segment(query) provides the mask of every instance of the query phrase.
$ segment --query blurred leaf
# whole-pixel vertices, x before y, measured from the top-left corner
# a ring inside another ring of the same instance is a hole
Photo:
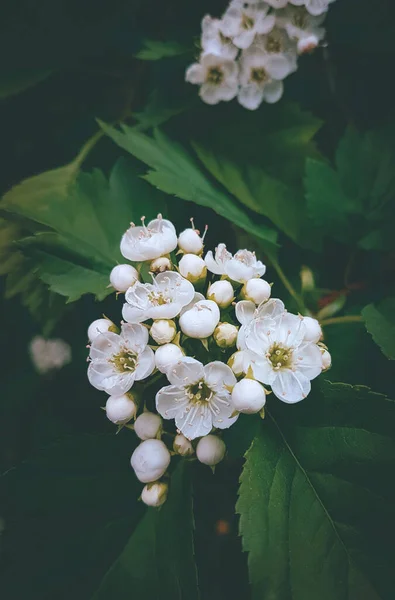
[[[193,521],[191,487],[185,461],[181,461],[172,476],[169,497],[161,509],[148,509],[119,557],[105,576],[98,590],[93,596],[93,600],[127,600],[132,596],[134,600],[142,600],[148,598],[176,598],[182,600],[197,600],[199,596],[193,546]]]
[[[237,506],[244,549],[249,552],[249,568],[253,599],[270,598],[274,600],[338,600],[343,597],[352,600],[388,600],[392,599],[395,580],[393,542],[395,523],[393,512],[395,489],[391,474],[395,461],[395,402],[366,388],[325,382],[320,392],[316,385],[310,397],[297,406],[273,405],[276,416],[269,415],[247,453]]]
[[[129,459],[133,450],[134,440],[129,431],[117,435],[79,435],[67,437],[46,448],[15,469],[11,470],[1,478],[3,497],[2,512],[6,525],[6,530],[3,536],[3,566],[0,586],[1,596],[10,600],[25,598],[32,600],[47,598],[86,600],[98,584],[102,575],[122,549],[143,511],[143,507],[137,502],[140,486],[130,468]],[[23,578],[19,575],[23,564]]]
[[[144,47],[135,54],[135,57],[141,60],[156,61],[165,58],[187,54],[192,52],[192,48],[183,45],[175,41],[164,41],[147,39],[143,43]]]
[[[195,103],[197,99],[180,104],[178,99],[178,103],[174,106],[172,105],[162,97],[159,90],[154,90],[151,94],[147,103],[142,111],[138,113],[133,113],[133,117],[139,121],[138,125],[134,125],[133,129],[137,131],[143,131],[161,125],[171,119],[172,117],[180,114],[192,107]]]
[[[262,241],[264,245],[272,250],[276,249],[276,232],[263,224],[257,224],[236,202],[232,197],[223,192],[208,179],[198,164],[183,146],[171,140],[159,130],[154,130],[154,138],[137,132],[123,124],[120,130],[102,123],[102,128],[117,144],[148,165],[152,169],[144,178],[154,186],[167,193],[212,209],[218,214],[257,237]]]
[[[376,306],[372,304],[365,307],[362,312],[366,327],[373,339],[385,355],[390,359],[395,360],[395,298],[387,298],[381,302]]]
[[[0,99],[15,95],[26,90],[27,89],[34,86],[49,77],[53,73],[53,69],[20,69],[9,72],[5,71],[1,71],[0,82]]]

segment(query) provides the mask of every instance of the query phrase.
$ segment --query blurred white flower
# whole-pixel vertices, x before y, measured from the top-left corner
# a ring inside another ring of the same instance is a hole
[[[240,89],[238,95],[238,101],[244,107],[250,110],[256,110],[264,100],[269,103],[275,103],[282,97],[284,87],[281,80],[285,77],[286,71],[286,64],[281,60],[278,61],[273,57],[267,54],[266,53],[245,53],[242,57],[240,63]]]
[[[212,335],[220,319],[220,311],[217,304],[210,300],[201,300],[193,304],[193,305],[190,309],[183,312],[180,316],[179,325],[183,333],[189,337],[197,339],[205,339]]]
[[[192,64],[186,71],[186,81],[190,83],[200,85],[200,89],[199,94],[203,101],[212,105],[219,103],[221,101],[230,101],[237,95],[238,89],[238,66],[236,62],[213,54],[203,54],[200,59],[200,62]]]
[[[236,383],[236,378],[228,366],[218,361],[213,362],[204,366],[198,361],[192,358],[186,357],[175,363],[167,373],[167,377],[171,385],[162,388],[156,395],[156,407],[160,415],[165,419],[175,419],[175,424],[179,431],[189,440],[209,434],[213,427],[224,429],[229,427],[236,421],[237,417],[230,417],[233,413],[230,390]]]
[[[293,72],[297,70],[297,50],[295,42],[287,34],[285,30],[275,26],[270,33],[256,37],[253,44],[246,53],[266,54],[268,58],[268,63],[273,71],[273,75],[275,79],[283,79]]]
[[[151,319],[172,319],[178,315],[183,307],[187,305],[192,301],[195,292],[193,285],[179,274],[171,271],[167,271],[157,275],[153,280],[152,284],[144,284],[137,282],[126,292],[125,297],[126,302],[123,306],[122,316],[128,323],[139,323]]]
[[[320,27],[325,19],[325,13],[318,16],[314,16],[307,11],[304,6],[296,6],[288,5],[287,7],[279,11],[276,18],[276,22],[277,26],[285,30],[289,38],[298,42],[303,42],[306,38],[310,38],[310,46],[315,39],[316,47],[320,41],[325,37],[325,29]]]
[[[177,235],[174,226],[170,221],[163,219],[161,215],[158,215],[157,219],[150,221],[147,226],[144,223],[145,217],[142,218],[142,226],[131,225],[122,238],[120,247],[122,255],[129,260],[134,261],[143,261],[155,259],[171,252],[177,247]]]
[[[88,377],[91,384],[98,389],[104,391],[113,396],[119,396],[128,392],[135,382],[147,378],[155,368],[154,352],[148,346],[148,330],[141,324],[123,324],[120,335],[110,332],[100,334],[92,343],[90,350],[90,364],[88,370]]]
[[[201,44],[203,52],[215,55],[221,56],[224,58],[232,60],[235,59],[239,50],[233,43],[231,38],[225,36],[221,30],[221,21],[210,16],[206,15],[203,19],[201,24],[202,28]]]
[[[31,340],[29,348],[30,354],[34,367],[40,374],[44,374],[50,371],[59,369],[71,362],[71,346],[61,339],[46,339],[40,336],[36,336]]]
[[[225,275],[236,282],[244,283],[250,279],[256,277],[260,277],[265,273],[266,269],[264,264],[256,259],[255,253],[245,250],[239,250],[234,256],[226,250],[226,245],[221,242],[215,250],[215,258],[212,251],[207,252],[205,259],[206,264],[209,271],[217,275]]]
[[[235,46],[242,49],[248,48],[253,42],[256,34],[265,34],[272,30],[275,23],[275,17],[272,15],[268,15],[269,6],[263,2],[253,5],[236,0],[230,3],[228,8],[219,24],[220,30],[224,36],[232,39]]]

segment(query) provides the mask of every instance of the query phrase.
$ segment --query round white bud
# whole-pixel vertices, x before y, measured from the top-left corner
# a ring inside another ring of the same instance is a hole
[[[137,411],[137,407],[135,403],[129,395],[125,394],[121,396],[110,396],[107,400],[105,410],[106,408],[106,415],[109,420],[115,424],[124,424],[130,421],[135,415]]]
[[[199,440],[196,449],[196,453],[197,457],[200,462],[209,466],[214,466],[218,464],[224,458],[226,450],[226,446],[222,439],[214,435],[207,435]]]
[[[154,507],[159,507],[166,501],[168,493],[168,484],[161,482],[153,482],[155,483],[146,484],[142,491],[141,495],[141,499],[147,506]]]
[[[217,281],[210,285],[207,292],[207,298],[215,302],[222,308],[226,308],[233,302],[234,298],[234,291],[232,286],[230,282],[225,280]]]
[[[262,409],[266,402],[266,395],[264,387],[258,382],[249,378],[245,378],[238,382],[234,387],[232,393],[232,403],[235,409],[239,412],[249,414],[253,414],[258,412]]]
[[[161,440],[153,439],[148,439],[150,440],[143,441],[134,451],[131,458],[131,465],[134,470],[137,477],[141,482],[146,483],[152,482],[158,480],[164,474],[170,463],[170,454],[166,446]]]
[[[149,412],[143,412],[136,420],[134,426],[134,430],[136,434],[141,440],[145,440],[157,438],[161,434],[162,426],[162,421],[161,417],[157,414]]]
[[[112,329],[115,329],[115,326],[113,322],[106,318],[102,318],[96,320],[91,323],[88,329],[87,333],[89,341],[92,342],[102,333],[106,333]]]
[[[212,335],[220,319],[220,312],[218,306],[215,302],[208,300],[201,300],[194,304],[192,308],[182,314],[179,319],[179,324],[181,329],[184,334],[192,338],[203,339],[207,338]]]
[[[182,434],[177,434],[174,439],[173,448],[174,452],[184,457],[192,455],[194,453],[194,449],[191,442]]]
[[[150,263],[150,266],[149,271],[156,274],[159,273],[172,270],[172,264],[168,257],[160,257],[155,259]]]
[[[202,253],[203,249],[203,240],[195,229],[190,228],[185,230],[179,235],[178,240],[178,246],[184,253],[188,253],[198,255]]]
[[[228,365],[232,370],[234,374],[238,377],[246,373],[248,369],[249,364],[246,360],[246,353],[243,351],[238,351],[231,355],[228,361]]]
[[[174,344],[164,344],[157,349],[155,353],[155,362],[156,366],[160,372],[166,374],[167,370],[184,355],[180,347]]]
[[[139,275],[137,270],[131,265],[127,264],[122,264],[114,267],[110,274],[110,283],[116,290],[120,292],[124,292],[130,287],[139,279]]]
[[[241,296],[245,299],[253,302],[258,305],[266,301],[270,298],[271,294],[271,287],[269,283],[263,279],[253,278],[246,282],[243,287],[241,291]]]
[[[332,361],[330,353],[326,349],[322,349],[322,367],[323,371],[329,370],[332,364]]]
[[[232,346],[236,344],[238,333],[238,327],[232,324],[228,323],[219,323],[216,328],[213,335],[215,341],[220,348],[227,348]]]
[[[175,336],[177,331],[175,323],[173,320],[161,319],[153,322],[150,330],[150,334],[153,339],[160,345],[169,343],[173,340]]]
[[[297,51],[299,55],[310,53],[317,48],[319,44],[319,40],[317,36],[313,34],[301,38],[298,40],[297,47]]]
[[[207,274],[207,268],[204,260],[200,257],[194,254],[185,254],[181,259],[178,266],[180,274],[185,278],[191,282],[196,283],[205,279]]]
[[[303,317],[303,322],[305,326],[305,331],[304,340],[307,341],[316,343],[320,340],[322,336],[322,332],[321,327],[319,323],[316,319],[309,317]]]

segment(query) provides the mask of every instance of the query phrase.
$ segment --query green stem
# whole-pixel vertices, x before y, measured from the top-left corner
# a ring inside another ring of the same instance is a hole
[[[100,129],[87,140],[76,157],[73,161],[73,166],[74,164],[76,171],[80,168],[82,164],[96,144],[104,135],[104,131]]]
[[[306,310],[303,299],[296,291],[282,269],[278,263],[277,259],[270,257],[271,262],[278,275],[284,286],[288,291],[289,293],[294,299],[297,304],[299,309],[302,314],[305,314]]]
[[[337,317],[326,319],[320,322],[321,326],[326,327],[324,326],[336,324],[350,323],[359,322],[363,322],[363,320],[362,316],[358,315],[349,315],[347,316]]]

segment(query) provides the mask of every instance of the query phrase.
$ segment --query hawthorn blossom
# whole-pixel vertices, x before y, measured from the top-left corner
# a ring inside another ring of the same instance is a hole
[[[199,62],[193,64],[187,69],[185,78],[187,82],[194,84],[200,85],[200,89],[199,94],[203,101],[212,105],[219,103],[221,101],[230,101],[237,95],[238,89],[238,66],[236,62],[211,53],[202,55]]]
[[[163,273],[159,273],[153,280],[152,284],[136,282],[133,286],[129,288],[125,295],[126,302],[123,306],[122,315],[126,322],[133,323],[140,323],[150,319],[172,319],[178,315],[183,307],[189,304],[192,300],[195,293],[193,285],[179,274],[172,271],[168,271]]]
[[[222,362],[215,361],[205,365],[190,357],[185,357],[174,364],[172,368],[167,371],[167,377],[171,385],[162,388],[156,395],[156,409],[164,419],[175,419],[175,424],[178,430],[189,440],[208,435],[213,427],[221,429],[229,428],[236,420],[238,416],[232,417],[234,411],[231,401],[231,395],[230,391],[237,381],[230,368]]]
[[[225,275],[236,282],[244,283],[252,278],[262,276],[266,270],[266,266],[260,261],[256,259],[255,253],[245,250],[240,250],[233,256],[226,248],[226,244],[220,243],[215,251],[215,257],[211,251],[207,252],[205,259],[206,265],[209,271],[217,275]]]
[[[90,364],[88,370],[88,378],[91,384],[96,388],[114,396],[124,395],[133,386],[134,382],[144,379],[152,373],[155,367],[154,352],[148,346],[148,330],[140,324],[123,324],[119,335],[111,332],[102,333],[95,338],[90,347]]]
[[[293,72],[297,70],[297,50],[295,42],[289,38],[285,30],[275,26],[267,35],[261,35],[256,37],[253,44],[247,52],[262,54],[268,55],[268,63],[276,73],[277,79],[283,79]]]
[[[287,68],[287,63],[279,57],[273,57],[267,54],[251,52],[243,55],[241,59],[240,72],[240,89],[238,95],[238,101],[244,107],[250,110],[256,110],[264,100],[268,103],[274,103],[281,99],[284,88],[282,80],[288,73]]]
[[[221,21],[219,26],[223,35],[232,39],[235,46],[242,49],[248,48],[253,42],[256,34],[265,34],[272,30],[275,23],[275,19],[274,15],[268,15],[269,8],[268,4],[260,3],[253,5],[235,0],[230,4]]]
[[[321,26],[325,18],[325,13],[315,16],[309,13],[304,6],[296,6],[288,5],[287,7],[279,11],[276,20],[277,26],[285,30],[290,39],[298,41],[298,52],[301,53],[314,49],[325,36],[325,29]],[[306,40],[309,42],[306,48]]]
[[[236,57],[239,49],[234,45],[231,38],[224,35],[221,30],[221,20],[213,18],[209,15],[207,15],[203,18],[201,26],[202,28],[201,44],[203,52],[204,53],[220,56],[227,59],[234,60]]]
[[[152,260],[173,251],[177,245],[177,235],[173,224],[169,221],[165,219],[159,214],[157,218],[149,222],[147,226],[145,224],[145,217],[142,217],[142,226],[135,226],[133,223],[123,236],[121,242],[120,249],[123,256],[132,261],[141,261]]]

